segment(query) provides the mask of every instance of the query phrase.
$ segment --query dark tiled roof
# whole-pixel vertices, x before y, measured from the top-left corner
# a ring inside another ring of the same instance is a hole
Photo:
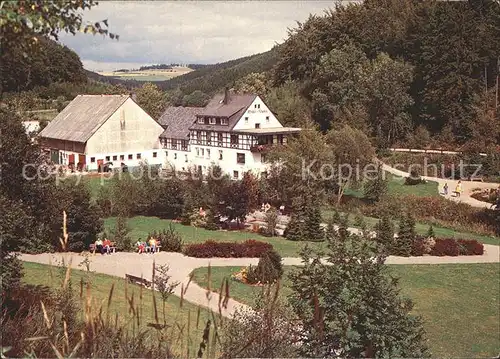
[[[159,136],[163,138],[168,138],[187,139],[191,125],[196,121],[196,116],[203,112],[205,108],[195,107],[168,107],[160,117],[158,121],[161,126],[165,128],[164,132]]]
[[[228,118],[228,125],[210,125],[206,119],[204,124],[200,124],[196,123],[190,128],[194,130],[207,130],[218,131],[216,130],[225,131],[232,130],[238,121],[247,109],[258,96],[254,94],[238,94],[230,93],[229,96],[228,103],[223,103],[225,94],[220,94],[213,97],[212,99],[204,109],[204,111],[199,114],[199,116],[210,117],[224,117]]]

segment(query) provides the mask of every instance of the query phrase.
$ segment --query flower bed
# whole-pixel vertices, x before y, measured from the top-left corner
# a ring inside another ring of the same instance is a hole
[[[461,239],[457,240],[453,238],[438,238],[434,239],[424,238],[418,238],[413,242],[412,249],[412,256],[421,256],[425,255],[440,256],[457,256],[461,255],[465,256],[472,255],[483,255],[484,251],[484,245],[476,240],[467,240]]]
[[[248,258],[261,257],[266,251],[274,249],[272,245],[268,243],[255,240],[247,240],[243,242],[218,242],[211,240],[205,241],[207,242],[196,244],[191,244],[184,246],[183,253],[188,256],[200,258],[210,258],[214,257],[231,258],[237,258],[248,257]]]

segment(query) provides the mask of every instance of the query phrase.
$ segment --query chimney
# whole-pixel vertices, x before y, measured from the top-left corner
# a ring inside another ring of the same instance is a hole
[[[229,88],[227,87],[225,87],[225,90],[223,102],[224,104],[228,104],[229,100]]]
[[[134,93],[130,93],[130,96],[133,101],[136,101],[136,94]]]

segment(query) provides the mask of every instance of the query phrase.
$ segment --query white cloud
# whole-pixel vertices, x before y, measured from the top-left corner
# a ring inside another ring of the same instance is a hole
[[[62,43],[76,51],[80,56],[85,67],[92,70],[110,70],[118,68],[131,68],[146,64],[179,62],[184,63],[211,63],[220,62],[269,50],[276,43],[282,42],[287,37],[287,28],[296,26],[296,21],[304,21],[310,13],[321,14],[323,10],[334,5],[333,1],[216,1],[110,2],[101,2],[97,7],[84,13],[84,20],[93,22],[108,19],[110,31],[120,35],[119,41],[99,36],[78,33],[74,36],[65,34],[60,37]]]

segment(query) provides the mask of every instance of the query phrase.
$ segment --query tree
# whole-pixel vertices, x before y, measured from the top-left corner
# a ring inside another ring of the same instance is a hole
[[[274,237],[276,233],[276,227],[278,223],[278,213],[276,209],[277,208],[271,207],[265,214],[265,218],[264,220],[266,224],[266,230],[265,234],[270,235],[268,236]]]
[[[164,92],[156,85],[152,83],[148,82],[141,87],[136,90],[136,102],[152,117],[157,121],[161,115],[166,107],[167,103],[166,97]]]
[[[416,238],[415,225],[415,221],[413,217],[409,213],[401,218],[399,225],[399,229],[398,234],[395,240],[393,254],[403,256],[410,256],[411,254],[412,245]]]
[[[395,241],[394,234],[395,236],[394,226],[391,220],[388,216],[384,215],[381,220],[377,223],[375,227],[376,235],[376,241],[388,252],[392,251]]]
[[[264,97],[266,103],[270,109],[275,113],[277,118],[283,126],[303,127],[303,123],[311,119],[311,106],[307,99],[301,95],[299,86],[290,80],[281,86],[271,88],[269,92]]]
[[[95,242],[97,234],[102,231],[103,226],[103,222],[100,217],[100,212],[96,206],[91,202],[91,194],[86,184],[81,181],[77,181],[70,179],[64,181],[61,191],[64,195],[60,207],[66,211],[67,217],[67,230],[69,235],[67,250],[80,252],[88,249],[90,244]],[[62,222],[62,217],[58,216],[60,222]]]
[[[382,169],[382,166],[379,165],[377,168],[377,173],[375,177],[370,177],[364,184],[364,198],[373,203],[379,202],[381,198],[382,198],[387,194],[388,186],[388,181],[385,177],[385,175]]]
[[[340,130],[332,130],[327,135],[327,142],[330,144],[332,153],[334,159],[333,163],[337,166],[329,180],[336,190],[337,198],[337,205],[339,205],[342,197],[346,189],[350,186],[355,186],[362,182],[364,178],[360,173],[365,169],[367,165],[371,163],[375,157],[375,151],[366,135],[361,131],[345,125]]]
[[[127,223],[127,219],[121,215],[116,218],[115,226],[112,233],[113,241],[118,249],[123,251],[127,251],[133,249],[133,244],[132,240],[129,235],[130,229]]]
[[[301,344],[298,355],[306,357],[344,357],[349,358],[372,357],[429,357],[425,341],[421,318],[411,315],[412,301],[401,298],[396,279],[392,278],[384,264],[385,256],[375,250],[370,239],[350,234],[343,240],[330,240],[325,254],[314,253],[309,249],[304,249],[300,255],[304,265],[294,270],[290,275],[292,290],[289,300],[290,304],[301,323]],[[325,258],[329,265],[322,262],[321,258]]]
[[[237,93],[243,94],[248,93],[256,94],[260,96],[265,96],[269,90],[270,86],[269,81],[269,76],[265,73],[251,73],[239,79],[234,86]]]
[[[190,95],[185,95],[182,100],[182,104],[183,106],[192,107],[205,107],[210,99],[210,96],[203,92],[199,90],[196,90],[189,94]]]

